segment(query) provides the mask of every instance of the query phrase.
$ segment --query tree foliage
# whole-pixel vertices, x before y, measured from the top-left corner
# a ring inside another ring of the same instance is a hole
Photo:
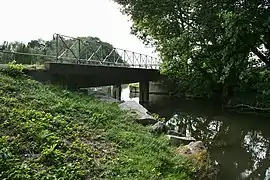
[[[163,60],[163,71],[175,77],[180,83],[190,83],[190,79],[194,79],[194,83],[186,88],[195,91],[204,91],[199,94],[203,94],[206,90],[209,96],[227,97],[231,95],[234,88],[238,85],[240,78],[248,67],[255,65],[260,66],[263,64],[270,66],[270,0],[224,0],[226,1],[213,0],[208,1],[198,0],[114,0],[122,6],[122,12],[130,16],[133,21],[132,32],[147,43],[151,43],[157,47]]]

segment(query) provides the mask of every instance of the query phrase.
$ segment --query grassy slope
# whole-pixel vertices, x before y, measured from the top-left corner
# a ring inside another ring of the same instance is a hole
[[[132,117],[120,110],[116,104],[109,104],[98,101],[88,96],[68,91],[52,85],[45,85],[21,76],[14,78],[18,73],[14,72],[8,74],[0,71],[0,179],[74,179],[175,179],[190,179],[192,172],[191,167],[185,159],[175,155],[174,151],[168,145],[168,143],[164,137],[156,137],[150,133],[148,129],[135,123]]]

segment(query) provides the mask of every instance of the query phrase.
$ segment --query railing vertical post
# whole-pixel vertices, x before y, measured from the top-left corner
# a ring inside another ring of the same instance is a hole
[[[144,65],[144,69],[147,65],[147,57],[148,59],[147,55],[145,55]]]
[[[103,46],[101,44],[100,52],[101,50],[101,54],[99,55],[101,55],[100,60],[102,63],[103,59],[103,48],[102,50]]]
[[[78,44],[79,42],[78,47],[78,58],[77,63],[80,63],[80,60],[81,56],[80,58],[81,52],[81,41],[82,40],[78,39]]]
[[[140,54],[139,66],[139,68],[142,63],[142,54]]]
[[[134,65],[135,63],[135,53],[133,52],[132,64]]]
[[[113,52],[115,53],[113,53],[114,55],[113,54],[114,58],[114,66],[116,63],[116,50],[115,47]]]
[[[58,63],[59,59],[59,36],[60,35],[56,34],[56,60]]]
[[[126,61],[126,57],[125,59],[126,55],[126,50],[124,50],[124,54],[123,52],[124,56],[123,61]]]

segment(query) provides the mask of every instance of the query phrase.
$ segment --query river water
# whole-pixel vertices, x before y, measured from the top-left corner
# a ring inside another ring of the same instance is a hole
[[[150,95],[151,104],[148,108],[150,112],[158,114],[168,120],[172,118],[177,119],[179,131],[183,134],[190,135],[197,139],[205,142],[213,159],[220,163],[220,171],[219,180],[238,180],[242,179],[259,180],[263,180],[270,179],[266,177],[269,169],[269,175],[270,173],[270,119],[262,116],[248,115],[239,114],[222,110],[210,103],[200,100],[174,99],[167,96]],[[128,87],[122,90],[122,100],[131,100],[139,101],[138,94],[131,94]]]

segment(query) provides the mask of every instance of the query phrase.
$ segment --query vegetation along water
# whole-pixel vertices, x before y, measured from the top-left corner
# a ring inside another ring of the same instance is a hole
[[[9,63],[8,68],[1,70],[0,75],[0,151],[0,179],[24,180],[25,179],[184,179],[193,179],[195,173],[198,169],[194,162],[175,153],[175,148],[169,146],[168,140],[164,135],[158,136],[150,132],[150,129],[136,123],[133,115],[119,109],[118,104],[99,101],[93,97],[75,92],[71,92],[59,86],[47,85],[37,82],[24,75],[22,66]]]

